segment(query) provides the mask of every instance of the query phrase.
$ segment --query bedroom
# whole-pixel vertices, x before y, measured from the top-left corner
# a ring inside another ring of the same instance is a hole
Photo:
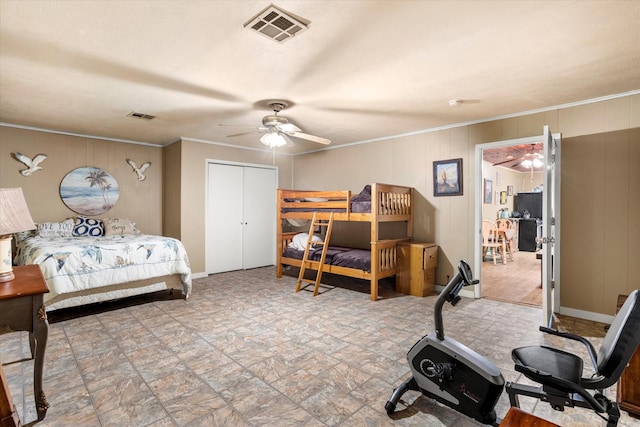
[[[615,310],[617,296],[634,288],[633,262],[628,254],[638,253],[638,226],[633,220],[638,204],[637,186],[639,182],[633,160],[639,158],[637,143],[640,123],[638,85],[637,78],[628,82],[631,93],[616,96],[617,91],[604,92],[597,96],[584,96],[573,99],[585,103],[556,107],[559,103],[547,103],[545,111],[511,110],[504,112],[507,117],[442,129],[433,128],[428,132],[294,156],[281,152],[276,158],[280,186],[284,188],[349,189],[357,193],[368,182],[393,182],[415,187],[417,193],[415,231],[416,240],[437,242],[441,250],[437,282],[443,285],[458,259],[470,259],[473,255],[471,210],[473,206],[473,149],[476,144],[539,134],[545,123],[563,134],[563,173],[567,175],[563,215],[575,222],[563,237],[568,259],[563,259],[562,304],[570,313],[595,320],[609,320]],[[257,135],[250,149],[233,147],[229,140],[217,145],[213,141],[190,137],[187,128],[172,136],[178,141],[162,148],[146,143],[148,138],[118,137],[142,143],[128,144],[98,134],[92,129],[65,134],[66,129],[40,126],[8,118],[3,103],[0,136],[0,181],[2,187],[22,186],[36,221],[60,221],[70,215],[58,197],[59,181],[64,174],[78,166],[97,165],[114,174],[122,186],[122,197],[112,213],[133,218],[144,232],[178,237],[184,242],[191,259],[194,276],[205,271],[204,248],[204,166],[206,159],[253,164],[273,164],[272,152],[258,150]],[[433,198],[431,183],[432,161],[462,157],[464,167],[465,189],[463,197]],[[19,175],[20,165],[9,155],[17,150],[32,155],[42,152],[49,155],[43,170],[28,179]],[[138,182],[125,158],[153,162],[144,182]],[[135,69],[120,69],[86,56],[80,59],[81,65],[104,65],[102,76]],[[315,133],[323,135],[324,125],[305,118],[300,120]],[[253,123],[267,112],[258,109],[237,122]],[[622,226],[604,234],[612,214]],[[165,78],[160,82],[184,90],[186,85]],[[606,183],[612,181],[620,194],[612,196]],[[229,121],[223,116],[213,120],[213,126]],[[381,90],[379,98],[396,98]],[[374,109],[384,103],[366,102]],[[56,129],[63,133],[53,133],[37,129]],[[17,53],[3,48],[1,55]],[[138,127],[147,128],[154,122],[142,123]],[[363,164],[355,164],[354,159],[364,159]],[[355,166],[348,175],[342,171]],[[583,164],[591,165],[587,174]]]

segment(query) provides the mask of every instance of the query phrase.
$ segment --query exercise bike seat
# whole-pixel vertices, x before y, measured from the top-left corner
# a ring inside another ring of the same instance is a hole
[[[549,385],[565,392],[571,392],[575,390],[574,385],[580,384],[583,370],[583,361],[580,357],[562,350],[543,346],[528,346],[515,349],[512,352],[512,358],[515,363],[515,370],[522,373],[528,378],[536,382]]]
[[[593,374],[583,377],[583,360],[578,356],[559,349],[543,346],[527,346],[512,350],[512,358],[515,363],[515,370],[541,386],[535,386],[508,382],[505,387],[508,394],[511,406],[519,407],[519,395],[533,397],[549,403],[556,410],[563,410],[565,406],[588,408],[599,414],[607,413],[607,426],[612,427],[617,425],[620,414],[618,404],[605,396],[604,390],[617,382],[640,343],[640,291],[636,289],[630,293],[625,302],[615,317],[597,352],[593,346],[586,338],[573,334],[540,327],[540,331],[583,343],[590,357],[593,367]]]

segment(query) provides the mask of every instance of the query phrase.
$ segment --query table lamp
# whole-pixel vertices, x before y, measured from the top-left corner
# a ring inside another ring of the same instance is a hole
[[[31,230],[36,228],[29,211],[21,188],[0,188],[0,283],[10,281],[14,279],[12,264],[12,251],[11,244],[12,234],[24,231]]]

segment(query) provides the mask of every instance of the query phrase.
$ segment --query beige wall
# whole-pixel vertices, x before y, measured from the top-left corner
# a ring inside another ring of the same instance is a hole
[[[293,183],[296,188],[315,189],[339,188],[359,191],[364,184],[377,181],[415,186],[416,192],[414,238],[418,241],[435,241],[440,247],[437,283],[446,283],[459,259],[474,260],[474,231],[475,145],[532,136],[541,135],[544,126],[548,125],[554,133],[563,133],[562,176],[581,177],[562,183],[562,280],[561,305],[570,309],[613,315],[615,310],[617,294],[628,292],[639,284],[631,274],[631,254],[639,253],[640,227],[631,220],[640,218],[640,176],[635,171],[640,160],[640,138],[637,130],[640,126],[640,94],[601,102],[399,138],[373,143],[334,149],[295,157]],[[463,157],[463,177],[464,195],[460,197],[433,197],[432,161]],[[601,192],[594,201],[600,209],[579,221],[576,213],[584,209],[586,196],[593,192],[593,181],[600,183],[594,187]],[[606,246],[607,255],[590,249],[600,246],[601,238],[613,223],[620,229],[612,234],[622,242],[618,245],[609,237]],[[615,136],[602,135],[596,140],[588,139],[593,146],[583,151],[576,150],[584,141],[583,136],[612,132]],[[612,201],[617,210],[614,217],[623,221],[610,221],[607,206]],[[621,188],[619,193],[603,189],[604,182]],[[577,188],[586,195],[577,199]],[[573,156],[586,162],[568,160]],[[583,226],[570,226],[575,221]]]
[[[205,272],[205,236],[206,174],[207,160],[217,160],[231,162],[252,164],[273,165],[273,156],[271,150],[249,150],[205,143],[187,139],[183,139],[180,143],[181,168],[180,181],[180,206],[179,225],[172,223],[164,224],[169,230],[180,230],[180,238],[184,244],[189,255],[192,271],[197,274]],[[276,159],[280,187],[291,187],[291,157],[280,155]],[[172,219],[176,221],[176,215],[172,215]]]
[[[181,164],[182,162],[181,149],[182,144],[180,140],[162,149],[164,170],[163,179],[163,234],[170,237],[179,238],[181,233],[180,227],[181,221],[181,185],[182,181],[181,176]]]
[[[119,198],[114,208],[99,216],[103,218],[118,216],[130,218],[146,234],[162,234],[162,179],[163,173],[162,150],[158,147],[135,144],[130,144],[90,138],[0,126],[0,187],[21,187],[35,222],[56,222],[77,215],[63,204],[59,194],[59,186],[65,175],[73,169],[84,166],[97,166],[109,172],[119,184]],[[11,156],[12,152],[19,152],[31,158],[40,153],[48,154],[48,158],[40,165],[44,168],[29,177],[24,177],[18,172],[26,167]],[[139,165],[147,161],[152,162],[152,166],[145,173],[147,179],[141,182],[126,161],[128,157]]]
[[[562,257],[561,280],[562,286],[561,305],[594,312],[613,314],[618,294],[628,294],[634,289],[640,288],[636,263],[640,247],[640,135],[640,128],[629,130],[569,138],[562,142]]]

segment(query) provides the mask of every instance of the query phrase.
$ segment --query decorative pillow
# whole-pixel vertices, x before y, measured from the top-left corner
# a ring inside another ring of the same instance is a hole
[[[41,237],[47,238],[66,237],[72,237],[74,223],[73,219],[68,219],[64,221],[56,223],[52,222],[41,223],[37,224],[37,235]]]
[[[104,233],[104,224],[100,219],[83,217],[84,216],[78,216],[75,221],[75,225],[73,229],[73,235],[79,237],[101,237]]]
[[[304,251],[306,247],[308,240],[308,233],[300,233],[296,234],[288,246],[298,250]],[[312,238],[312,242],[322,242],[320,236],[314,234]]]
[[[117,217],[113,218],[108,218],[104,221],[105,227],[105,235],[119,235],[140,234],[140,231],[135,228],[135,223],[126,218],[120,218]]]

